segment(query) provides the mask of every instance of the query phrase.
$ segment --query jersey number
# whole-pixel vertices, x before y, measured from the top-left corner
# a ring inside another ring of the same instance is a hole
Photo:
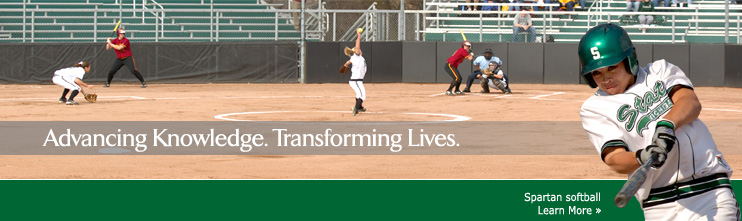
[[[593,55],[593,59],[596,60],[594,59],[599,59],[601,57],[597,47],[593,47],[591,48],[591,52]]]

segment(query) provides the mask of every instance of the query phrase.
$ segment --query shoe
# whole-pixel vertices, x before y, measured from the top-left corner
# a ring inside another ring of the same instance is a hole
[[[66,98],[62,97],[63,98],[60,98],[58,102],[61,104],[64,103],[66,103]]]
[[[66,105],[79,105],[79,103],[78,103],[73,100],[68,100],[67,102],[66,100]]]
[[[488,90],[481,90],[480,93],[490,93],[490,91]]]
[[[467,93],[471,92],[469,88],[466,88],[462,91]]]
[[[354,117],[355,116],[359,113],[359,111],[356,107],[352,107],[352,111]]]
[[[141,88],[147,88],[147,84],[146,83],[142,83]]]
[[[450,91],[446,91],[445,94],[451,96],[456,96]]]
[[[503,93],[507,94],[511,94],[511,92],[510,88],[506,88],[506,91]]]
[[[366,112],[366,108],[365,107],[361,107],[363,108],[359,109],[360,112]]]
[[[466,93],[459,91],[455,91],[455,94],[458,95],[463,95]]]
[[[109,82],[105,82],[107,83],[104,83],[104,87],[110,87],[110,83]]]

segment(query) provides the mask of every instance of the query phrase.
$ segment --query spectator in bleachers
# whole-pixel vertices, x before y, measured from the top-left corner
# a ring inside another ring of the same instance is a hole
[[[467,11],[477,11],[478,6],[471,5],[467,5],[465,6]],[[480,0],[466,0],[467,3],[480,3]]]
[[[482,11],[499,11],[499,10],[498,6],[491,6],[487,5],[482,7]],[[486,0],[485,3],[495,3],[495,1],[493,0]]]
[[[671,7],[669,6],[676,7],[682,7],[682,2],[679,6],[678,4],[678,1],[676,0],[664,0],[665,3],[664,4],[665,7]],[[686,6],[692,4],[692,0],[688,0]],[[672,1],[672,5],[671,6],[671,1]]]
[[[653,15],[640,14],[638,18],[639,18],[639,21],[642,26],[642,33],[646,33],[647,27],[652,23],[654,19]],[[645,0],[640,3],[638,11],[641,12],[653,12],[655,11],[654,4],[651,0]]]
[[[583,11],[587,9],[588,6],[586,0],[580,0],[580,5],[578,6],[581,6]]]
[[[551,3],[551,0],[538,0],[534,3],[538,6],[534,6],[533,9],[533,11],[549,11],[547,7],[542,5],[545,4]]]
[[[637,12],[638,10],[639,5],[641,0],[626,0],[626,6],[627,12]],[[668,1],[670,0],[665,0]]]
[[[520,13],[515,16],[513,24],[514,24],[513,29],[513,42],[518,42],[518,33],[523,32],[529,32],[529,42],[535,42],[535,30],[532,24],[532,19],[526,7],[522,7]]]
[[[527,7],[515,6],[510,6],[509,9],[509,11],[521,11],[521,8],[525,8]],[[524,1],[522,0],[509,0],[510,3],[524,3]]]
[[[574,7],[576,4],[574,0],[558,0],[559,5],[560,3],[559,10],[560,11],[574,11]]]

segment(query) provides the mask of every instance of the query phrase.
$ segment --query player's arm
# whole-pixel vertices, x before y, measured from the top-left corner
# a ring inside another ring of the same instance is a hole
[[[109,38],[107,39],[106,50],[109,50],[115,46],[111,43],[111,38]]]
[[[85,83],[80,79],[79,78],[75,78],[75,83],[81,86],[91,89],[93,88],[93,85],[88,85]]]
[[[359,55],[360,56],[362,56],[362,53],[360,45],[362,44],[360,44],[361,38],[361,33],[357,32],[357,37],[355,45],[355,53]]]
[[[344,65],[345,67],[349,67],[350,64],[351,66],[351,62],[349,59]]]
[[[695,93],[692,89],[682,86],[678,85],[673,88],[670,93],[670,98],[673,102],[673,106],[668,113],[663,118],[671,121],[675,123],[675,128],[679,128],[697,119],[700,114],[702,107]]]
[[[619,146],[614,147],[607,147],[603,150],[604,162],[613,170],[619,173],[624,174],[630,174],[635,170],[640,167],[636,157],[636,153],[628,151],[625,147]]]

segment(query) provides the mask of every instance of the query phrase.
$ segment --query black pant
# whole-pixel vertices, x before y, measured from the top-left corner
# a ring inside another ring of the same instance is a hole
[[[462,78],[460,72],[454,67],[449,63],[446,63],[444,66],[445,71],[453,78],[451,83],[447,91],[451,91],[455,86],[456,91],[459,91],[459,88],[462,81]]]
[[[472,72],[468,77],[467,81],[466,88],[470,89],[471,85],[472,85],[474,80],[477,79],[477,75],[481,74],[481,72],[477,70],[477,71]]]
[[[133,59],[133,56],[129,56],[129,57],[121,59],[116,59],[113,65],[109,71],[108,76],[107,82],[110,83],[116,73],[122,66],[126,65],[127,67],[136,78],[142,83],[144,83],[144,79],[140,73],[136,68],[135,63]]]

